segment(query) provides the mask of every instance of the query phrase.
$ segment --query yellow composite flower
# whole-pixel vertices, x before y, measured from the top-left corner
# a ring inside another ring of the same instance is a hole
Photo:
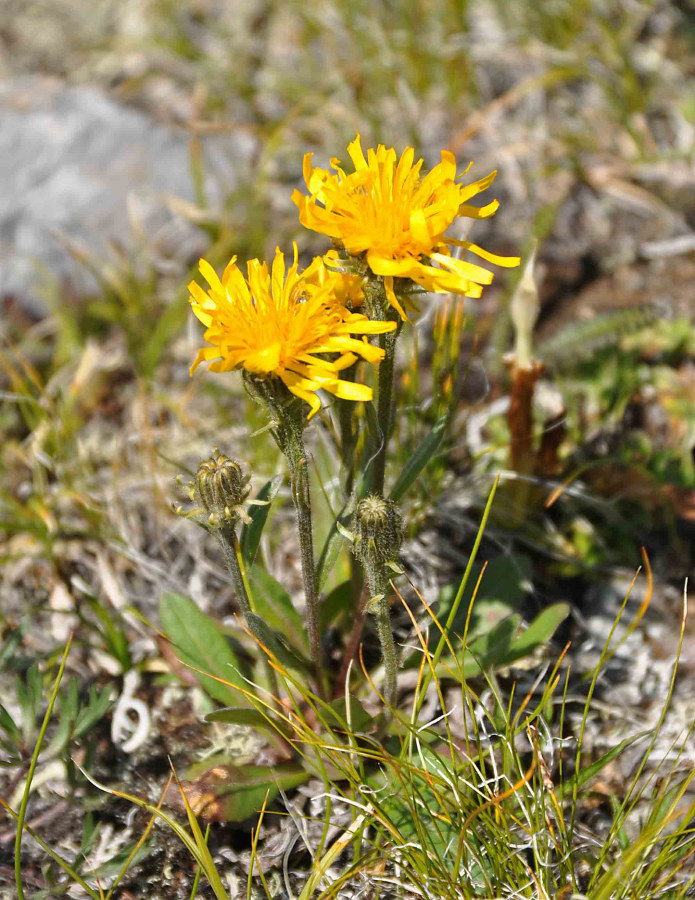
[[[195,315],[206,327],[204,337],[210,346],[200,349],[191,368],[191,374],[201,362],[210,362],[209,369],[218,373],[240,368],[260,377],[278,377],[291,392],[310,405],[309,419],[321,406],[317,391],[324,390],[344,399],[362,401],[372,399],[372,389],[365,385],[340,379],[340,373],[359,357],[377,364],[385,355],[382,350],[369,344],[366,336],[393,330],[395,323],[372,322],[364,315],[352,312],[335,297],[332,277],[321,276],[322,259],[318,258],[303,272],[298,271],[296,246],[293,263],[287,270],[283,254],[277,248],[271,272],[265,263],[255,259],[248,261],[246,279],[232,257],[220,279],[209,262],[200,259],[199,270],[210,286],[205,290],[194,280],[189,285],[191,306]]]
[[[494,264],[513,268],[520,263],[519,257],[503,257],[493,254],[470,242],[447,238],[443,235],[457,217],[484,218],[494,214],[498,207],[496,199],[482,207],[471,206],[469,201],[492,184],[497,172],[469,184],[457,183],[456,161],[452,153],[442,150],[441,162],[421,177],[423,159],[414,162],[414,150],[408,146],[398,160],[394,149],[379,145],[376,150],[369,148],[365,159],[358,134],[347,150],[356,171],[347,174],[336,159],[330,161],[335,173],[311,165],[311,153],[304,156],[303,174],[310,196],[296,190],[291,197],[299,209],[299,219],[305,227],[329,236],[353,256],[364,256],[371,272],[383,277],[387,298],[404,319],[405,313],[394,292],[393,279],[397,277],[410,279],[428,291],[479,297],[483,287],[492,281],[493,273],[479,265],[451,256],[450,246],[459,246]]]
[[[306,270],[305,275],[309,281],[319,286],[324,286],[328,287],[337,301],[341,304],[351,309],[361,306],[364,301],[364,295],[362,287],[362,275],[339,271],[345,263],[335,250],[330,250],[321,258],[316,258],[310,269]]]

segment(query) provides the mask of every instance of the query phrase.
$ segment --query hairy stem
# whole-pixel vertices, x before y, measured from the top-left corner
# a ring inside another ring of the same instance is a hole
[[[390,719],[391,711],[395,708],[397,696],[397,653],[391,623],[388,595],[389,591],[389,579],[384,564],[366,562],[366,571],[371,597],[380,599],[367,601],[372,605],[371,610],[375,615],[377,632],[380,643],[385,672],[384,689],[385,715]]]
[[[379,366],[377,406],[377,418],[381,435],[381,443],[374,460],[372,487],[374,493],[383,497],[387,449],[391,431],[391,424],[392,402],[395,353],[398,331],[394,331],[379,335],[379,345],[385,351],[385,355]]]
[[[226,565],[231,577],[246,626],[257,641],[262,651],[263,645],[262,636],[257,632],[252,615],[255,611],[252,604],[244,571],[239,542],[234,525],[226,524],[215,532],[222,549]],[[264,657],[263,661],[270,692],[278,702],[280,696],[277,675],[268,658]]]
[[[397,653],[391,625],[388,597],[384,595],[378,602],[376,613],[376,621],[377,631],[380,642],[385,671],[384,690],[384,697],[387,715],[390,716],[391,712],[395,707],[397,696]]]
[[[306,607],[306,620],[311,657],[314,664],[319,693],[323,693],[323,672],[319,622],[319,595],[314,558],[312,520],[309,478],[309,472],[303,439],[299,431],[292,436],[291,446],[287,455],[290,471],[292,495],[297,515],[297,519],[301,561]]]

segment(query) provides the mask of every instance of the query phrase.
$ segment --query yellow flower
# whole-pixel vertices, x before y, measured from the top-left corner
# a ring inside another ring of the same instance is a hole
[[[218,373],[241,368],[259,377],[279,377],[290,391],[310,405],[309,418],[320,408],[318,390],[325,390],[341,398],[358,401],[372,399],[372,389],[365,385],[341,380],[339,374],[360,356],[374,364],[383,358],[383,351],[369,344],[366,336],[392,330],[394,323],[372,322],[366,316],[351,312],[334,297],[331,278],[321,284],[319,274],[323,262],[319,257],[302,273],[298,272],[296,246],[293,265],[286,271],[284,255],[277,248],[271,273],[266,264],[255,259],[248,262],[246,279],[233,258],[227,266],[220,280],[210,263],[201,258],[198,269],[210,285],[206,292],[195,280],[189,284],[191,306],[196,316],[206,327],[204,338],[211,346],[200,349],[191,369],[191,374],[202,361],[211,362],[209,369]]]
[[[364,301],[364,294],[362,288],[362,276],[349,272],[340,271],[345,264],[336,250],[330,250],[321,258],[316,258],[310,268],[306,270],[305,276],[310,282],[322,287],[327,287],[339,303],[351,309],[361,306]]]
[[[405,313],[394,292],[393,277],[409,278],[427,291],[479,297],[483,287],[492,281],[494,274],[482,266],[451,257],[450,246],[459,246],[496,265],[515,267],[520,261],[518,257],[501,257],[490,253],[472,243],[444,237],[445,232],[457,217],[482,218],[493,215],[499,206],[496,200],[482,207],[470,206],[469,201],[492,184],[497,172],[468,185],[457,183],[456,162],[452,153],[442,150],[440,163],[421,178],[422,158],[414,164],[414,149],[408,147],[397,161],[395,149],[379,145],[376,150],[369,148],[365,159],[358,136],[347,148],[356,171],[347,174],[334,158],[330,163],[336,174],[311,166],[311,154],[305,154],[303,170],[310,197],[295,191],[292,198],[299,209],[299,219],[304,226],[333,238],[353,256],[364,256],[371,272],[382,277],[388,299],[404,319]]]

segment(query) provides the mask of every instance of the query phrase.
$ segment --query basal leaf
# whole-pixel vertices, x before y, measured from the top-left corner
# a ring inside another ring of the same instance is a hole
[[[184,663],[248,690],[248,686],[242,677],[237,657],[211,618],[201,611],[191,599],[179,594],[164,592],[160,604],[160,617],[163,629],[178,657]],[[194,670],[195,675],[205,692],[225,705],[237,705],[243,701],[241,693],[230,686]]]
[[[569,784],[576,780],[580,789],[601,772],[603,768],[616,758],[631,745],[651,734],[649,731],[643,731],[627,738],[620,742],[605,754],[588,766],[580,770],[577,774],[573,776]]]
[[[257,615],[272,629],[285,636],[288,641],[301,653],[308,653],[308,642],[302,617],[293,604],[290,596],[284,587],[262,567],[254,565],[249,572]]]
[[[249,726],[261,730],[269,731],[272,733],[279,732],[289,739],[291,738],[293,733],[288,726],[270,713],[264,715],[261,710],[250,707],[240,707],[227,707],[213,711],[205,716],[205,720],[209,722],[222,722]]]
[[[511,554],[497,557],[488,562],[479,588],[476,594],[469,629],[469,639],[478,634],[488,632],[498,623],[512,612],[521,608],[524,597],[531,589],[531,564],[529,558],[523,555]],[[452,634],[463,635],[468,611],[482,565],[475,565],[469,580],[451,629]],[[440,592],[437,617],[442,626],[446,623],[450,610],[458,589],[458,584],[446,585]]]
[[[365,731],[375,718],[366,711],[358,699],[351,694],[348,701],[344,696],[331,702],[322,712],[330,728],[342,731],[349,727],[351,732]]]
[[[264,619],[255,614],[248,614],[249,625],[262,643],[279,661],[283,666],[295,669],[305,673],[311,670],[311,662],[304,657],[293,651],[282,634],[273,630]]]
[[[507,664],[529,655],[539,647],[547,643],[559,626],[569,614],[569,605],[565,603],[556,603],[541,611],[532,621],[526,629],[517,636],[513,642],[508,656],[502,661]]]
[[[353,607],[350,581],[346,580],[338,585],[324,597],[319,606],[319,619],[320,627],[322,632],[329,627],[335,624],[338,618],[342,615],[350,612]]]
[[[184,782],[182,786],[194,813],[207,821],[242,822],[259,813],[265,804],[272,802],[281,790],[287,791],[307,781],[310,776],[299,763],[289,762],[272,766],[246,765],[242,766],[218,765],[199,776],[192,782]],[[170,801],[176,802],[176,797],[172,790],[169,796]]]

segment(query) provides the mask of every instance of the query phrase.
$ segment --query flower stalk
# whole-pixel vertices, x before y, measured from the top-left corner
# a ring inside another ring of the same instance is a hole
[[[245,624],[262,649],[263,640],[256,627],[253,617],[255,613],[237,533],[238,520],[251,521],[243,507],[248,497],[250,475],[244,473],[240,464],[215,449],[212,456],[199,464],[194,481],[189,484],[188,495],[199,504],[199,508],[190,514],[215,535],[222,550],[226,566],[230,575]],[[266,655],[263,660],[268,686],[273,697],[279,702],[279,686],[276,673]]]
[[[398,658],[391,623],[389,604],[389,586],[390,579],[388,566],[396,561],[402,541],[403,527],[400,512],[393,502],[373,493],[359,502],[355,514],[353,525],[355,536],[354,551],[363,564],[370,593],[366,611],[373,613],[381,649],[385,673],[384,690],[385,713],[388,717],[396,704]]]
[[[315,671],[318,693],[323,695],[323,666],[319,622],[319,593],[314,556],[311,502],[308,460],[303,434],[306,420],[300,403],[295,400],[279,379],[259,378],[245,372],[245,383],[252,397],[265,405],[271,419],[271,433],[288,464],[292,498],[297,517],[301,567],[305,599],[305,613],[310,652]]]
[[[388,443],[391,435],[392,405],[396,345],[401,326],[401,322],[388,300],[383,279],[372,277],[367,278],[365,284],[365,306],[372,321],[396,321],[396,329],[378,335],[379,346],[384,355],[379,365],[377,396],[377,419],[381,440],[375,456],[373,465],[372,492],[383,497]]]

